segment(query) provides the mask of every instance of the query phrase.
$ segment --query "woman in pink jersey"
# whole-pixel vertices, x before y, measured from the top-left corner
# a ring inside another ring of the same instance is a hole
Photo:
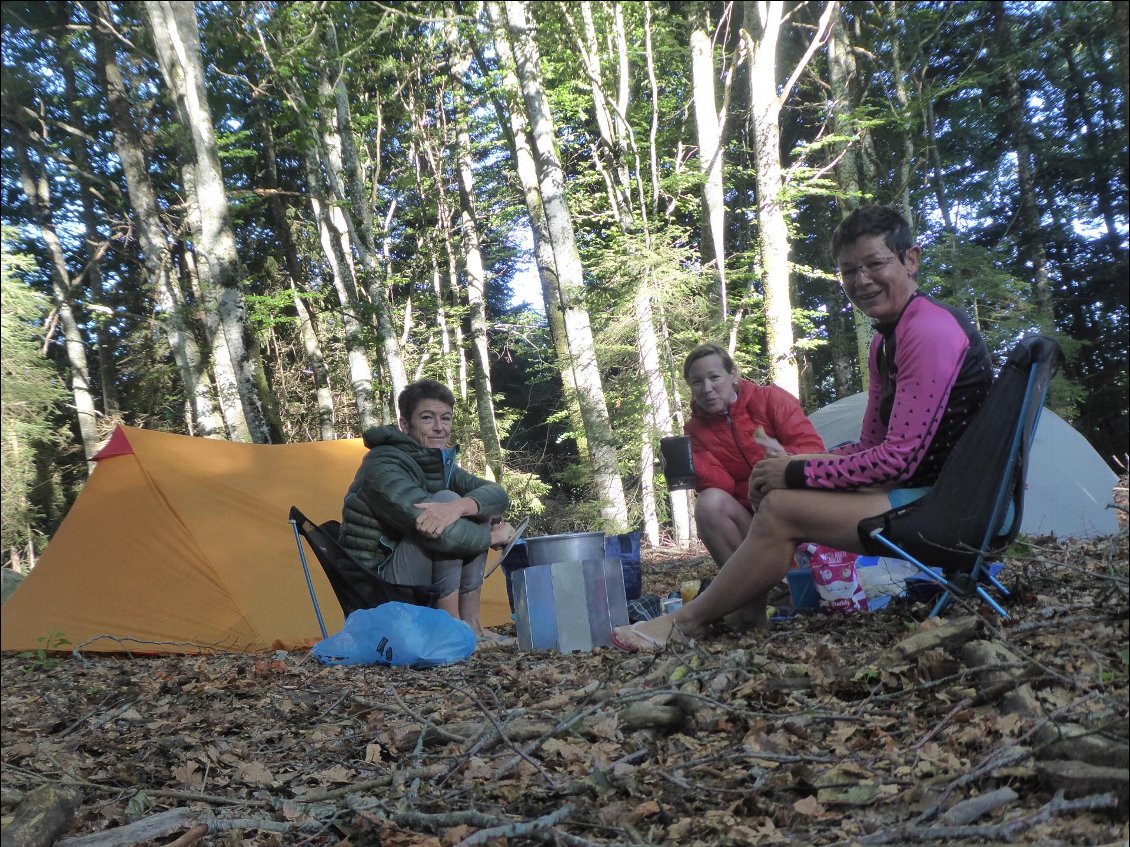
[[[881,206],[862,206],[843,220],[833,236],[832,252],[845,294],[875,325],[869,356],[870,393],[859,440],[826,453],[766,458],[755,465],[748,481],[753,515],[747,535],[703,593],[669,615],[614,630],[613,642],[627,652],[657,652],[670,641],[702,636],[710,625],[734,613],[765,626],[765,594],[786,576],[797,543],[810,541],[839,549],[864,552],[856,529],[860,521],[920,498],[932,484],[952,446],[987,396],[993,377],[990,359],[982,339],[964,314],[917,291],[917,277],[921,248],[914,242],[908,222],[897,211]]]

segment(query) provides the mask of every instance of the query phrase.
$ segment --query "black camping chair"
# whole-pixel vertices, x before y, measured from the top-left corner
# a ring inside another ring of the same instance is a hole
[[[305,538],[323,568],[345,616],[358,609],[372,608],[391,601],[434,607],[439,595],[439,591],[431,587],[409,586],[388,582],[359,565],[338,543],[339,521],[329,521],[318,525],[309,520],[298,508],[291,506],[289,520],[293,528],[299,555],[323,636],[327,635],[307,565],[301,539]]]
[[[965,597],[976,593],[1004,618],[1009,616],[985,588],[987,582],[1007,596],[1007,590],[987,572],[986,557],[999,554],[1016,538],[1020,529],[1028,460],[1037,424],[1052,379],[1062,363],[1062,353],[1056,341],[1039,335],[1022,339],[1011,352],[985,402],[951,452],[931,490],[920,500],[858,523],[858,533],[865,550],[872,555],[893,555],[908,561],[944,589],[930,615],[937,615],[953,596]],[[1005,524],[1011,504],[1012,518]],[[941,568],[941,576],[931,568]]]

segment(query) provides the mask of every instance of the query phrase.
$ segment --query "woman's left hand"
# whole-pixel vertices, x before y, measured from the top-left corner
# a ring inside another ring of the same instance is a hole
[[[438,538],[444,530],[463,515],[458,501],[444,502],[436,502],[426,501],[414,504],[421,512],[416,521],[416,530],[425,538]]]
[[[764,459],[755,465],[749,480],[749,498],[755,509],[770,490],[777,488],[785,488],[785,474],[787,466],[794,457],[787,456]]]

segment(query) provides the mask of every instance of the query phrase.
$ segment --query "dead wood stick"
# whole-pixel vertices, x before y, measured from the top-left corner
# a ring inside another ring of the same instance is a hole
[[[537,837],[542,840],[573,845],[577,847],[592,847],[592,843],[574,836],[555,830],[556,825],[567,818],[573,811],[573,804],[566,804],[559,809],[529,822],[514,822],[480,830],[457,843],[454,847],[477,847],[499,838]]]
[[[166,845],[166,847],[189,847],[202,839],[209,832],[209,828],[207,824],[199,824],[188,831],[178,838]]]
[[[464,825],[477,827],[478,831],[457,843],[454,847],[476,847],[498,838],[526,837],[578,847],[595,847],[594,843],[556,829],[556,825],[567,818],[574,810],[573,804],[566,804],[555,811],[531,821],[513,821],[473,811],[460,811],[438,814],[429,814],[417,812],[403,812],[395,814],[392,819],[397,825],[434,830],[439,827],[450,827]]]
[[[1003,806],[1007,805],[1018,799],[1018,794],[1008,786],[982,794],[957,803],[945,812],[941,817],[941,823],[948,826],[963,826],[971,823]]]
[[[889,649],[888,655],[895,660],[910,660],[927,651],[938,647],[949,648],[970,641],[979,634],[985,623],[982,619],[974,615],[970,615],[951,620],[933,629],[918,632],[902,640]]]
[[[57,847],[128,847],[133,844],[148,842],[197,825],[203,819],[211,819],[211,813],[187,807],[181,807],[159,813],[128,824],[88,835],[65,838],[58,842]]]
[[[374,788],[380,788],[390,786],[395,779],[403,779],[430,778],[438,776],[446,772],[447,768],[442,765],[430,765],[423,767],[394,771],[379,777],[361,782],[351,784],[335,789],[305,795],[295,798],[294,802],[307,804],[335,800],[350,794],[358,794]]]
[[[917,751],[942,731],[956,715],[970,706],[971,702],[971,698],[963,698],[928,732],[909,749]]]
[[[530,754],[550,738],[561,735],[592,716],[609,707],[607,702],[591,704],[558,723],[535,740],[523,750],[526,754]],[[664,697],[674,698],[679,692],[648,691],[650,692],[637,692],[617,699],[621,702],[632,703],[639,700],[662,701]],[[515,756],[491,773],[491,781],[498,780],[519,764],[522,760],[519,756]],[[653,714],[660,720],[659,726],[669,725],[673,714],[665,712]],[[641,728],[638,715],[632,715],[633,728]],[[683,717],[681,709],[678,720],[682,721]]]
[[[930,841],[950,842],[964,839],[1012,843],[1017,835],[1059,814],[1082,810],[1086,811],[1115,808],[1118,800],[1110,793],[1093,795],[1072,800],[1065,800],[1061,793],[1057,793],[1047,804],[1031,814],[1019,817],[997,825],[973,826],[930,826],[920,829],[909,826],[859,839],[855,843],[866,845],[895,844]]]
[[[455,690],[460,691],[473,702],[487,719],[500,739],[504,742],[518,755],[537,770],[551,788],[557,789],[558,785],[556,781],[544,768],[541,764],[519,749],[515,742],[508,737],[504,728],[486,706],[472,692],[464,690],[456,686]]]

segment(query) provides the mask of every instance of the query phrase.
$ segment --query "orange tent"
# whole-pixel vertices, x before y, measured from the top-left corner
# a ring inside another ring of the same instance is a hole
[[[35,568],[4,605],[0,623],[0,650],[31,650],[56,647],[61,638],[85,651],[167,653],[307,648],[322,638],[287,514],[293,504],[316,522],[340,518],[341,502],[365,451],[360,439],[284,445],[250,445],[119,426],[96,460],[97,466]],[[483,586],[483,625],[496,626],[511,621],[502,570],[498,567]],[[307,546],[306,557],[326,628],[331,634],[342,627],[341,610],[316,558]]]

